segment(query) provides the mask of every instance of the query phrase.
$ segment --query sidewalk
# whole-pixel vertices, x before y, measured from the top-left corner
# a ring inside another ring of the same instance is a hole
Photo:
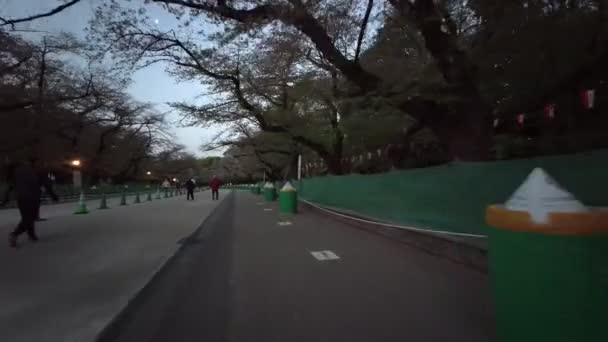
[[[210,218],[191,244],[180,250],[175,259],[138,297],[137,303],[129,308],[128,314],[99,341],[232,341],[236,342],[257,341],[271,342],[296,341],[342,341],[346,342],[367,341],[439,341],[486,342],[494,340],[494,322],[487,277],[468,268],[422,252],[378,235],[369,233],[306,210],[292,217],[278,215],[276,203],[266,204],[260,197],[238,191],[234,198],[227,201]]]
[[[36,223],[41,242],[33,244],[22,237],[20,249],[11,249],[5,244],[0,244],[0,268],[3,275],[0,284],[0,341],[22,342],[31,341],[85,342],[92,341],[99,332],[149,280],[166,259],[175,253],[181,240],[193,233],[219,202],[210,200],[210,193],[195,193],[196,201],[187,201],[185,196],[146,202],[143,196],[141,204],[133,204],[133,197],[128,199],[129,206],[120,207],[118,198],[108,199],[110,210],[95,210],[100,202],[89,203],[90,215],[73,215],[75,203],[60,204],[42,207],[41,215],[50,220]],[[12,230],[19,218],[17,210],[9,209],[0,212],[0,235],[5,236]]]

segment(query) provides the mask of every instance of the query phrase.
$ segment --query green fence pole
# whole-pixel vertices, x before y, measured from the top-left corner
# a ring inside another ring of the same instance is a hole
[[[109,209],[109,207],[107,205],[107,201],[105,193],[102,193],[100,203],[99,209]]]
[[[122,194],[121,192],[121,197],[120,206],[125,206],[127,205],[126,198],[126,190],[123,189]]]
[[[84,214],[88,214],[89,211],[88,210],[86,205],[84,192],[81,191],[79,200],[77,208],[74,214],[79,215]]]

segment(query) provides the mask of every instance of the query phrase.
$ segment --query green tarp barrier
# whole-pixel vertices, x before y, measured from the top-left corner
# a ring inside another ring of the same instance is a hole
[[[566,189],[571,192],[586,205],[595,206],[608,206],[608,150],[600,150],[587,153],[517,160],[480,163],[457,163],[436,167],[391,172],[382,174],[367,175],[330,176],[303,180],[299,194],[302,198],[326,206],[345,209],[384,221],[430,229],[486,235],[488,227],[484,221],[485,209],[488,204],[504,203],[535,167],[542,167]]]

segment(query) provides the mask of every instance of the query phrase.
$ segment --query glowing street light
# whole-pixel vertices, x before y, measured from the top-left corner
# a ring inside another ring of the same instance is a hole
[[[173,182],[177,182],[178,181],[177,178],[173,178]]]
[[[146,174],[149,176],[152,174],[151,171],[147,171]]]
[[[75,189],[79,189],[82,188],[82,183],[81,164],[82,164],[80,159],[74,159],[69,162],[69,163],[72,167],[72,169],[73,185]]]

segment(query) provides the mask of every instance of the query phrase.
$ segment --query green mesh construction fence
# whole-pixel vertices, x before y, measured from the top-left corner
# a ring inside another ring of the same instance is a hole
[[[384,221],[423,228],[456,232],[486,235],[487,226],[484,221],[486,206],[493,203],[504,203],[523,181],[533,168],[542,167],[562,185],[584,203],[593,206],[608,206],[608,149],[581,154],[556,156],[507,161],[480,163],[457,163],[443,166],[370,175],[329,176],[302,180],[300,194],[302,198],[326,206],[344,209]]]

